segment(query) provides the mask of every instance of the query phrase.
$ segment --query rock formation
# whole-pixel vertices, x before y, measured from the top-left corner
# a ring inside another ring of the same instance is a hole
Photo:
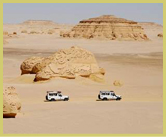
[[[49,34],[51,34],[55,33],[55,30],[51,29],[50,30],[49,29],[47,33]]]
[[[41,34],[41,32],[33,30],[28,33],[30,34]]]
[[[26,25],[44,25],[42,26],[47,25],[56,25],[58,24],[54,22],[49,20],[28,20],[24,22],[21,24]]]
[[[13,35],[17,35],[17,32],[13,32]]]
[[[7,44],[9,42],[5,39],[9,38],[10,35],[9,34],[7,31],[3,31],[3,45]]]
[[[26,30],[22,30],[21,33],[28,33],[28,31]]]
[[[113,83],[114,86],[118,86],[119,87],[123,86],[123,83],[121,81],[117,80],[116,79]]]
[[[163,34],[161,33],[156,36],[160,37],[163,37]]]
[[[94,75],[100,79],[97,81],[101,81],[102,76],[100,77],[99,75],[104,75],[105,73],[104,69],[100,68],[99,67],[95,58],[93,54],[90,52],[84,49],[74,46],[69,49],[66,49],[60,50],[56,52],[52,55],[43,59],[44,58],[40,58],[34,57],[36,58],[30,58],[26,60],[22,63],[21,68],[22,74],[33,73],[35,73],[36,74],[34,82],[35,81],[48,80],[55,77],[61,77],[70,79],[74,79],[78,76],[86,77],[90,77],[91,76],[94,80]],[[93,73],[93,76],[90,75],[92,75]]]
[[[3,115],[4,119],[6,117],[15,117],[17,114],[21,109],[21,103],[18,97],[18,95],[15,88],[13,87],[6,87],[8,88],[4,88],[3,91]]]
[[[14,32],[10,33],[6,31],[3,31],[3,37],[8,38],[15,37],[16,39],[17,35],[16,37],[17,33],[18,32]]]
[[[148,40],[147,36],[144,33],[143,28],[136,22],[120,18],[110,15],[105,15],[98,17],[80,21],[78,25],[74,26],[71,31],[65,32],[61,32],[61,34],[59,34],[63,37],[76,38],[80,38],[93,39],[91,38],[100,39],[119,40]]]
[[[10,34],[6,31],[3,31],[3,34],[4,36]]]
[[[143,29],[144,27],[144,32],[145,32],[149,39],[153,41],[154,40],[158,40],[158,34],[162,33],[161,34],[163,33],[163,26],[160,24],[159,24],[152,22],[140,22],[138,23]]]
[[[33,72],[33,68],[36,64],[41,62],[44,58],[42,57],[31,57],[27,59],[21,64],[20,68],[22,72],[21,75],[26,74],[35,74],[35,72]]]

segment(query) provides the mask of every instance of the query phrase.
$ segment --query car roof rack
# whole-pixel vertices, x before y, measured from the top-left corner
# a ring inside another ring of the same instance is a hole
[[[55,93],[57,91],[47,91],[47,93]]]
[[[61,91],[47,91],[47,93],[53,92],[54,93],[61,93]]]
[[[115,92],[113,91],[99,91],[102,92]]]
[[[47,93],[52,92],[54,91],[47,91]]]

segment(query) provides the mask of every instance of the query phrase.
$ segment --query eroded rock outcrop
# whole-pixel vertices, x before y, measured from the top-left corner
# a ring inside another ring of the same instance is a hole
[[[8,117],[6,118],[10,117],[14,117],[16,116],[19,111],[20,113],[21,107],[21,103],[18,97],[18,95],[15,88],[13,87],[6,87],[8,88],[4,88],[3,91],[3,116],[4,118]]]
[[[22,73],[21,74],[21,75],[26,74],[35,74],[36,73],[34,68],[33,70],[33,68],[36,64],[41,62],[44,58],[42,57],[31,57],[27,59],[21,64],[20,68]]]
[[[55,77],[61,77],[70,79],[74,79],[78,76],[86,77],[90,77],[93,73],[93,78],[96,74],[98,78],[100,74],[101,75],[104,75],[105,73],[104,69],[103,69],[99,67],[95,58],[93,54],[90,52],[86,50],[79,47],[73,46],[72,48],[60,50],[56,52],[52,55],[43,59],[38,59],[41,61],[37,61],[34,57],[33,59],[30,58],[24,61],[22,65],[21,65],[22,74],[33,73],[35,73],[36,74],[34,82],[35,81],[48,80]],[[28,68],[26,69],[22,69],[23,68]],[[100,79],[102,78],[101,76]],[[103,80],[98,80],[101,81]]]
[[[99,17],[98,17],[80,21],[78,25],[74,26],[71,31],[66,32],[62,32],[59,34],[63,37],[76,38],[81,38],[92,39],[92,38],[96,39],[100,39],[119,40],[148,40],[148,39],[142,27],[136,22],[120,18],[110,15],[104,15]]]

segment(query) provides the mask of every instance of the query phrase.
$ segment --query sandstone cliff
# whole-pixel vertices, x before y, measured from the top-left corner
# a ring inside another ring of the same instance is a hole
[[[105,15],[98,17],[80,21],[78,25],[74,26],[71,30],[72,31],[65,32],[61,32],[60,36],[61,35],[63,37],[75,38],[98,39],[120,40],[148,40],[148,39],[142,27],[136,22],[128,20],[122,18],[118,18],[114,16],[110,15]]]

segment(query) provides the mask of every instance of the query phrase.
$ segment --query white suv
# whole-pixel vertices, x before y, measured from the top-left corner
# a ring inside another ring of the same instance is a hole
[[[117,95],[115,95],[114,91],[100,91],[99,96],[98,94],[98,99],[105,100],[121,100],[121,96]]]
[[[58,92],[52,91],[47,91],[46,100],[51,101],[55,101],[59,100],[68,101],[69,100],[69,96],[63,96],[61,93],[61,91],[56,91]]]

